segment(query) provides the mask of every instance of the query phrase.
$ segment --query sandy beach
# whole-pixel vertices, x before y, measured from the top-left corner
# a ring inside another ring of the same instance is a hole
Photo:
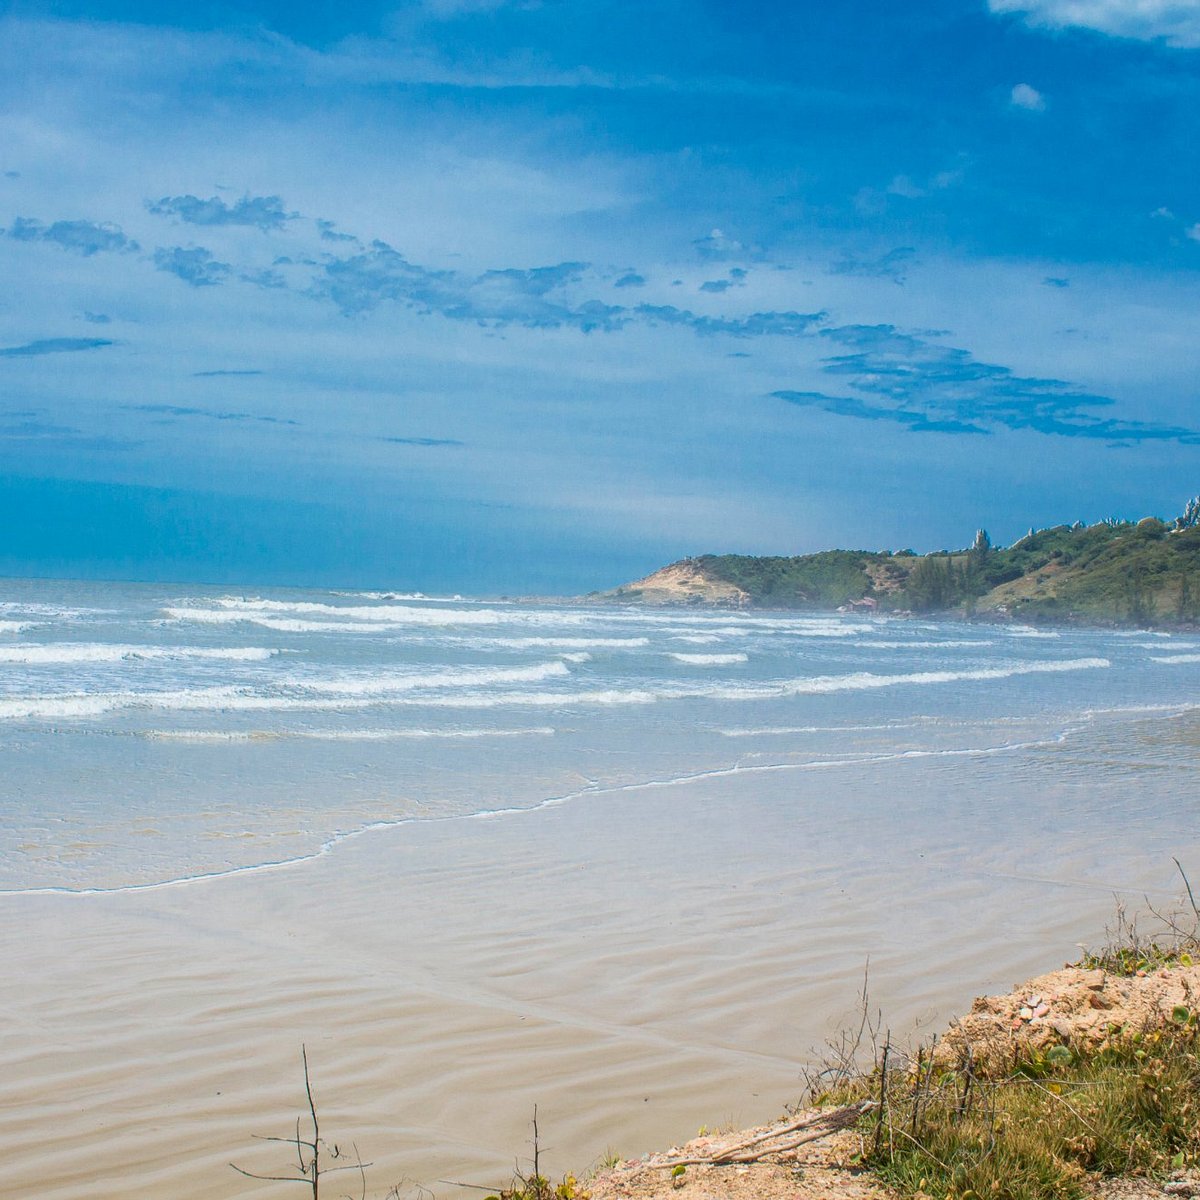
[[[359,1146],[375,1193],[404,1178],[452,1194],[440,1178],[497,1185],[528,1150],[528,1120],[537,1103],[550,1168],[581,1170],[611,1149],[627,1156],[693,1136],[698,1126],[770,1120],[801,1091],[801,1066],[850,1013],[869,957],[871,997],[900,1035],[940,1023],[971,1000],[1076,954],[1076,942],[1101,936],[1116,894],[1170,898],[1178,888],[1169,856],[1198,850],[1146,817],[1178,784],[1153,772],[1118,823],[1087,817],[1089,789],[1076,756],[1038,767],[1045,814],[1036,836],[1013,837],[1006,808],[973,809],[972,793],[1001,785],[1005,763],[952,758],[759,777],[751,790],[736,778],[622,790],[528,813],[404,825],[343,842],[333,854],[292,867],[122,894],[4,896],[5,1023],[0,1038],[0,1133],[6,1145],[5,1193],[55,1200],[209,1200],[278,1194],[282,1184],[254,1184],[231,1171],[230,1160],[259,1171],[279,1163],[254,1134],[287,1135],[303,1102],[299,1047],[307,1045],[318,1104],[330,1138]],[[922,844],[898,833],[913,823],[937,831]]]

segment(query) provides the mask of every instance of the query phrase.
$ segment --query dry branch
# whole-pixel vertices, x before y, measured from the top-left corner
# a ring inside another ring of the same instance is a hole
[[[793,1120],[732,1146],[725,1147],[708,1156],[670,1158],[652,1162],[651,1166],[657,1168],[706,1165],[719,1166],[753,1163],[771,1155],[784,1152],[831,1135],[850,1126],[875,1105],[876,1101],[868,1100],[856,1104]]]

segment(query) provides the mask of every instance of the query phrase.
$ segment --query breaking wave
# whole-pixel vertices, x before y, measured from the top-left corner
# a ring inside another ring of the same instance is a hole
[[[709,665],[726,665],[744,663],[748,661],[748,655],[744,653],[730,653],[694,654],[670,652],[669,657],[683,664],[700,666]]]
[[[26,665],[118,662],[126,660],[183,660],[264,661],[278,652],[271,649],[252,647],[238,648],[178,647],[88,643],[51,643],[0,646],[0,663],[22,664]]]

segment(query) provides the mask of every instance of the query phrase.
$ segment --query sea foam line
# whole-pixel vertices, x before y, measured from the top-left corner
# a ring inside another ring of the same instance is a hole
[[[237,661],[263,661],[277,654],[277,650],[255,647],[181,647],[103,643],[68,643],[0,645],[0,662],[23,665],[116,662],[127,660],[168,660],[181,659]]]
[[[561,660],[527,667],[501,668],[464,668],[440,672],[402,676],[320,681],[289,681],[287,694],[262,694],[235,685],[168,691],[77,692],[0,698],[0,719],[95,717],[123,709],[268,711],[272,710],[349,709],[404,703],[404,697],[396,693],[495,684],[528,683],[569,676],[570,668]],[[411,704],[430,704],[434,697],[406,700]]]
[[[353,709],[379,706],[472,709],[503,707],[554,707],[638,705],[674,700],[752,701],[908,686],[991,681],[1020,675],[1108,668],[1108,659],[1086,658],[972,670],[915,672],[887,675],[863,672],[834,676],[820,676],[745,685],[701,684],[646,688],[563,691],[510,691],[409,696],[402,693],[425,688],[461,688],[482,682],[509,683],[570,675],[569,667],[561,661],[525,668],[449,672],[439,676],[414,676],[395,679],[296,683],[288,685],[309,695],[258,694],[231,686],[168,692],[69,693],[0,699],[0,719],[95,717],[119,709],[211,710],[286,711]]]
[[[649,645],[650,639],[646,637],[612,638],[604,637],[576,637],[529,636],[525,637],[469,637],[452,639],[457,643],[479,648],[540,648],[573,650],[642,648]]]
[[[669,657],[676,661],[684,664],[701,666],[710,665],[727,665],[744,663],[748,661],[748,655],[744,653],[715,653],[707,654],[670,652]]]
[[[150,739],[189,742],[238,742],[279,741],[296,739],[342,741],[367,741],[504,738],[535,736],[552,736],[557,732],[553,727],[541,726],[513,730],[474,728],[427,729],[421,728],[389,729],[311,730],[260,730],[238,731],[208,730],[155,730],[137,731],[136,736]]]
[[[207,623],[225,623],[243,620],[264,624],[269,620],[302,617],[328,619],[307,623],[318,629],[353,629],[357,623],[398,628],[430,626],[560,625],[577,626],[594,624],[600,617],[583,611],[559,612],[516,607],[510,609],[490,607],[468,608],[421,607],[409,604],[333,605],[314,602],[287,602],[258,599],[224,598],[216,602],[216,608],[200,608],[194,602],[168,606],[160,610],[171,620]]]
[[[335,832],[312,851],[284,859],[181,876],[170,879],[110,887],[72,888],[61,886],[0,889],[0,898],[45,895],[76,897],[122,895],[156,891],[248,875],[295,868],[328,856],[342,845],[375,832],[421,824],[434,824],[473,820],[489,820],[534,813],[587,798],[677,787],[734,776],[879,765],[897,761],[946,757],[987,757],[1062,743],[1076,731],[1069,728],[1052,737],[1035,741],[948,750],[905,750],[850,758],[822,759],[799,763],[739,764],[664,778],[617,785],[593,785],[544,799],[526,807],[508,807],[452,816],[428,817],[409,816],[371,822],[351,830]]]
[[[905,649],[975,648],[993,646],[995,642],[988,640],[938,640],[916,641],[886,640],[864,640],[853,643],[856,648]]]

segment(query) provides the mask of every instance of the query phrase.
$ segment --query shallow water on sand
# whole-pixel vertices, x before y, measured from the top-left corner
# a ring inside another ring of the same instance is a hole
[[[567,608],[392,596],[9,582],[0,587],[0,950],[6,962],[0,1035],[0,1135],[9,1148],[5,1190],[51,1198],[273,1196],[227,1166],[278,1167],[253,1134],[286,1134],[300,1108],[299,1044],[306,1043],[330,1135],[359,1143],[379,1195],[398,1178],[499,1183],[526,1146],[528,1116],[538,1102],[554,1169],[580,1168],[612,1146],[627,1155],[692,1134],[698,1125],[766,1118],[799,1093],[802,1066],[851,1008],[869,957],[872,997],[905,1034],[944,1019],[977,992],[1053,965],[1102,932],[1116,895],[1168,904],[1179,887],[1172,856],[1197,864],[1198,646],[1187,638],[835,617]]]

